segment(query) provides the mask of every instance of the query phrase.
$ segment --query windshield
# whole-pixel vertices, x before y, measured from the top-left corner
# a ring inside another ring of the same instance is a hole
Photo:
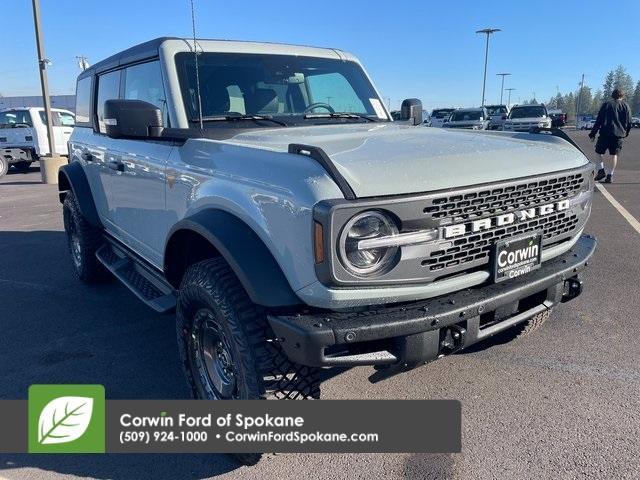
[[[452,109],[437,109],[432,111],[431,117],[439,119],[448,118],[454,110]]]
[[[3,128],[14,126],[27,126],[32,127],[31,115],[28,110],[12,110],[10,111],[0,112],[0,128],[5,127]]]
[[[450,121],[472,121],[479,120],[482,116],[482,111],[455,111],[451,116]]]
[[[301,56],[225,53],[202,53],[198,58],[202,115],[206,118],[247,115],[257,115],[280,119],[288,124],[307,121],[311,118],[325,117],[324,121],[336,120],[346,121],[351,118],[330,118],[330,113],[351,113],[360,121],[367,121],[366,118],[388,120],[386,113],[375,91],[360,66],[354,62]],[[195,122],[198,118],[198,105],[194,54],[185,52],[176,55],[176,64],[186,111],[190,121]],[[362,119],[354,115],[367,117]]]
[[[491,115],[506,114],[507,112],[506,106],[502,105],[498,105],[496,106],[485,106],[486,109],[489,115]]]
[[[542,106],[527,106],[525,107],[517,107],[512,109],[510,115],[510,119],[524,118],[528,118],[541,117],[545,115],[545,108]]]

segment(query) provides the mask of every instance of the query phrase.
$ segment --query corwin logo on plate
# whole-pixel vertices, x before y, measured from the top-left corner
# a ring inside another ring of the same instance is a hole
[[[29,389],[28,414],[28,453],[103,453],[105,449],[105,394],[103,385],[32,385]]]

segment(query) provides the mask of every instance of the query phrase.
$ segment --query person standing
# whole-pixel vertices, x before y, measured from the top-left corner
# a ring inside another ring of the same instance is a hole
[[[604,183],[611,183],[615,169],[617,165],[617,157],[622,148],[623,138],[628,136],[631,128],[631,115],[629,106],[624,101],[624,91],[620,88],[615,88],[611,94],[612,99],[603,103],[600,109],[595,123],[589,134],[589,138],[593,141],[597,133],[599,133],[595,148],[596,153],[600,156],[599,168],[595,178],[596,182],[604,179]],[[604,154],[609,151],[612,164],[609,173],[606,172],[604,166]]]

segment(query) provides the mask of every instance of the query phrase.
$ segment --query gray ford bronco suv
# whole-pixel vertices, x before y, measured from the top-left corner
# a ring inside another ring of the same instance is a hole
[[[130,48],[87,69],[78,77],[76,126],[69,142],[70,163],[59,170],[59,189],[73,267],[82,282],[96,282],[113,275],[158,313],[176,311],[179,352],[194,397],[210,399],[317,398],[323,368],[375,365],[371,380],[376,381],[455,352],[498,333],[514,337],[528,333],[546,321],[553,306],[572,299],[582,291],[580,276],[597,242],[582,232],[592,207],[593,168],[585,157],[562,132],[541,128],[532,133],[479,132],[421,128],[422,106],[417,99],[404,101],[401,122],[394,122],[357,58],[340,50],[262,43],[162,38]]]

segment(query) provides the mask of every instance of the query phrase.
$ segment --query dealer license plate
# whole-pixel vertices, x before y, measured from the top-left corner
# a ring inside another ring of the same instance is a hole
[[[493,278],[495,282],[498,282],[523,275],[539,268],[541,264],[542,234],[538,232],[524,236],[509,238],[496,242],[493,249]]]

